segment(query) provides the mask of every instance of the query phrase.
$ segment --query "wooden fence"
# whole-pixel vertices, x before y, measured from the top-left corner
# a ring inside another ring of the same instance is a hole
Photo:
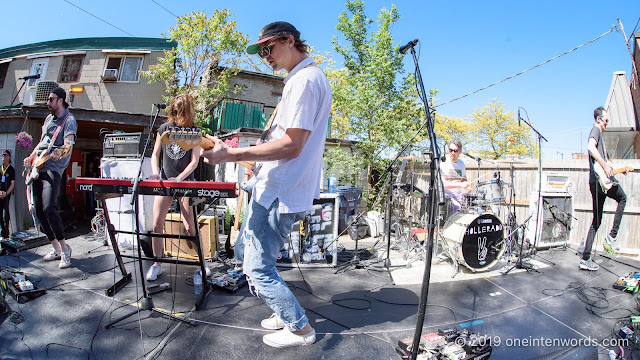
[[[542,179],[544,184],[547,174],[554,174],[568,176],[570,185],[567,192],[573,196],[574,219],[572,223],[570,234],[570,244],[577,246],[585,239],[593,217],[591,199],[591,194],[589,188],[589,169],[587,160],[544,160],[542,164]],[[625,176],[621,174],[616,176],[627,196],[627,201],[625,211],[619,231],[619,244],[624,254],[640,254],[640,237],[636,235],[640,230],[640,199],[635,191],[640,188],[640,172],[633,172]],[[527,160],[526,164],[513,164],[516,217],[521,222],[529,216],[530,198],[532,192],[537,192],[538,182],[538,160]],[[492,164],[483,160],[479,167],[476,161],[465,159],[467,171],[467,178],[472,181],[477,180],[480,173],[480,181],[492,180],[495,172],[499,171],[503,181],[510,182],[510,165],[503,163]],[[617,204],[613,199],[607,199],[604,208],[604,214],[602,224],[597,234],[596,240],[600,250],[602,241],[611,228]],[[429,178],[425,175],[415,175],[415,185],[424,191],[428,190]],[[636,169],[640,169],[640,160],[619,160],[614,163],[614,168],[625,166],[630,166]],[[428,165],[420,162],[414,164],[413,173],[429,173]],[[408,183],[411,166],[408,163],[402,181]],[[504,188],[505,197],[509,196],[509,188]]]

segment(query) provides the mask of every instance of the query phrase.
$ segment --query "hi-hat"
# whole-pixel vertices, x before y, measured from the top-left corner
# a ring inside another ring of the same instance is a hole
[[[496,163],[509,164],[527,164],[527,162],[521,160],[515,159],[506,159],[502,160],[495,160]]]

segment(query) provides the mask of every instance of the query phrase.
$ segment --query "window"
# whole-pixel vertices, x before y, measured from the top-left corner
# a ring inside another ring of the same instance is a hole
[[[80,55],[75,55],[73,56],[65,56],[63,60],[59,80],[59,82],[78,82],[84,58],[84,56]]]
[[[139,73],[141,69],[142,65],[142,57],[134,56],[126,56],[124,57],[109,57],[107,61],[107,65],[105,70],[117,70],[117,81],[130,82],[139,82]]]
[[[3,87],[8,70],[9,64],[11,62],[3,62],[5,63],[0,63],[0,88],[4,88]]]

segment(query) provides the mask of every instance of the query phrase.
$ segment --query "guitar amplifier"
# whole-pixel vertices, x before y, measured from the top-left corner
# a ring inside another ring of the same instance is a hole
[[[129,158],[136,158],[141,156],[146,141],[150,134],[144,133],[121,133],[117,134],[109,134],[105,136],[103,146],[103,157]],[[153,134],[151,134],[151,138],[145,153],[145,157],[150,157],[154,146],[153,139]]]

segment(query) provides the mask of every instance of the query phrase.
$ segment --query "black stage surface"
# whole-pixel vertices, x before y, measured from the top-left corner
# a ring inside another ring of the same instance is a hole
[[[135,309],[132,304],[141,296],[139,283],[135,278],[113,298],[105,296],[104,289],[110,286],[120,274],[108,269],[114,267],[114,255],[106,245],[88,254],[88,250],[100,245],[92,236],[81,231],[69,235],[73,249],[72,268],[60,271],[57,262],[43,262],[42,258],[50,249],[46,246],[0,257],[0,266],[18,269],[26,273],[41,288],[49,289],[45,295],[20,305],[7,296],[8,303],[14,312],[0,316],[0,358],[5,359],[181,359],[400,359],[395,350],[397,340],[413,336],[421,287],[419,278],[411,285],[392,285],[387,274],[359,269],[336,274],[334,268],[281,268],[282,275],[300,301],[317,332],[317,343],[310,346],[276,350],[263,344],[261,339],[266,331],[260,328],[259,321],[272,313],[261,300],[250,295],[246,286],[234,293],[214,289],[199,312],[194,310],[195,296],[188,282],[195,270],[190,266],[163,264],[164,273],[157,282],[170,282],[174,290],[153,295],[155,306],[195,321],[196,326],[170,320],[154,312],[143,311],[107,330],[106,323]],[[494,339],[493,359],[528,359],[581,345],[592,345],[601,359],[609,359],[604,341],[611,338],[617,320],[638,312],[635,296],[611,288],[612,283],[620,276],[639,269],[640,262],[602,253],[598,258],[601,269],[596,272],[580,271],[575,250],[555,249],[539,253],[555,263],[535,271],[510,272],[507,276],[497,273],[472,279],[432,278],[423,334],[448,328],[465,329],[487,335]],[[626,348],[625,358],[637,358],[640,354]],[[584,359],[588,350],[564,358]],[[219,270],[227,269],[223,262],[213,263]],[[433,266],[450,267],[445,261]],[[126,267],[133,269],[133,263],[129,262]],[[421,266],[415,274],[423,274]]]

